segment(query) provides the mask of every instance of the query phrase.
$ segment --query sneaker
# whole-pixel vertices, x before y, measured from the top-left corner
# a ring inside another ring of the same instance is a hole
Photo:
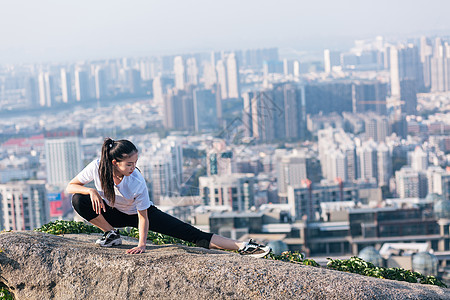
[[[104,233],[104,234],[101,238],[96,241],[96,244],[100,245],[102,247],[110,247],[114,245],[120,245],[122,244],[122,240],[121,238],[118,230],[110,230],[110,231]]]
[[[262,245],[255,243],[251,238],[250,241],[245,244],[244,247],[238,250],[238,254],[245,255],[258,258],[261,258],[265,256],[270,253],[272,249],[270,247]]]

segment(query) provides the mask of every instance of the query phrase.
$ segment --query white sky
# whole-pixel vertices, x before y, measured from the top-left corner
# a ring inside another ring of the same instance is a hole
[[[171,54],[206,50],[241,49],[277,46],[305,50],[348,46],[353,39],[373,37],[377,35],[400,35],[425,34],[438,31],[442,34],[450,33],[450,1],[444,0],[293,0],[228,0],[224,1],[214,0],[128,0],[0,0],[0,63],[59,61],[66,60],[105,58],[124,56],[141,56],[157,54]]]

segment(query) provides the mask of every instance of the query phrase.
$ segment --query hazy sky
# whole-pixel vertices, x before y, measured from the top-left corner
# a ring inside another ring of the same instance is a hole
[[[216,0],[163,0],[159,1],[145,0],[0,0],[0,63],[21,62],[46,62],[94,58],[107,58],[123,56],[143,56],[157,54],[169,54],[208,50],[225,50],[254,48],[275,46],[300,50],[320,49],[324,47],[336,48],[349,45],[353,39],[373,37],[377,35],[412,35],[438,31],[443,34],[450,33],[450,1],[444,0],[292,0],[239,0],[220,1]]]

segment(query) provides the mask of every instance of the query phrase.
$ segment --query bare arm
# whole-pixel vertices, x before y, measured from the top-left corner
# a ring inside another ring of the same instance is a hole
[[[132,254],[137,254],[145,252],[146,243],[149,227],[149,222],[148,217],[147,210],[141,210],[143,211],[138,211],[139,229],[139,241],[138,246],[128,250],[125,252]]]
[[[75,176],[69,183],[66,189],[67,192],[73,194],[77,193],[79,194],[90,195],[91,200],[92,202],[93,210],[98,214],[100,214],[102,209],[106,212],[103,200],[96,189],[85,187],[83,183],[81,183]]]

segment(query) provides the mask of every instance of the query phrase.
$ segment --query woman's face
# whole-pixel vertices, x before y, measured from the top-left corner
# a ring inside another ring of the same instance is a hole
[[[120,174],[116,175],[120,175],[127,176],[131,175],[136,167],[136,165],[138,158],[138,154],[137,152],[125,159],[119,162],[115,160],[112,161],[116,172]]]

